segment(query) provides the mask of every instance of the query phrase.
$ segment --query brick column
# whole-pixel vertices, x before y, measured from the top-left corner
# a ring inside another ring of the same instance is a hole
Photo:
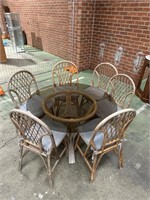
[[[5,23],[4,14],[3,1],[1,0],[0,3],[0,27],[2,31],[2,32],[6,32],[6,27]]]
[[[72,26],[72,22],[71,20],[69,25],[70,41],[70,47],[73,47],[73,58],[72,60],[78,65],[80,69],[86,69],[90,67],[91,63],[92,43],[93,37],[94,17],[94,5],[93,0],[74,0],[74,25],[73,32],[74,30],[73,37],[72,36],[71,28]],[[71,14],[73,19],[73,2],[70,3],[72,10],[72,14],[70,11],[70,16]],[[73,41],[73,45],[72,43]]]

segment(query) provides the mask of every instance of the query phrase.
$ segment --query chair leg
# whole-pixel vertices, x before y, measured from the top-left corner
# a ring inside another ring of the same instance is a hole
[[[80,114],[80,108],[78,100],[78,98],[74,100],[73,101],[73,102],[76,107],[78,117]]]
[[[119,151],[119,168],[121,168],[122,167],[123,169],[123,147],[122,145]]]
[[[74,149],[76,152],[77,148],[78,143],[79,145],[80,136],[81,135],[78,135],[76,141]]]
[[[54,186],[53,185],[53,182],[51,176],[51,166],[50,159],[50,155],[48,155],[47,160],[47,165],[48,175],[48,179],[50,187]]]
[[[19,163],[18,168],[19,172],[22,168],[22,164],[23,158],[23,147],[24,146],[20,145],[20,150],[19,148],[20,154]]]
[[[90,182],[93,182],[95,178],[96,171],[97,159],[97,155],[94,155],[94,157],[92,169],[90,178]]]

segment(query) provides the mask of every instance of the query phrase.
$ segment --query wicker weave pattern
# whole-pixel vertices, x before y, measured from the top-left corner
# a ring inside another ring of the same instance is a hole
[[[73,62],[67,61],[60,61],[62,62],[58,62],[53,68],[52,73],[52,78],[54,86],[62,86],[68,84],[66,85],[71,85],[72,83],[72,78],[75,78],[76,79],[75,83],[77,84],[78,83],[78,68]],[[70,66],[71,67],[74,66],[77,70],[76,70],[77,72],[74,74],[69,71]]]
[[[97,125],[92,134],[89,143],[86,147],[87,148],[83,149],[83,144],[80,145],[80,141],[81,137],[79,132],[76,144],[76,147],[79,151],[83,157],[87,164],[91,172],[91,175],[90,180],[93,181],[95,177],[96,170],[99,163],[104,154],[108,152],[113,151],[119,156],[119,167],[123,167],[123,140],[125,136],[125,131],[136,115],[136,112],[132,109],[124,109],[120,111],[118,111],[110,115],[103,120]],[[98,133],[104,134],[104,135],[102,143],[99,150],[96,145],[96,141],[95,139]]]
[[[97,131],[103,132],[105,136],[104,141],[102,146],[102,150],[104,150],[108,146],[116,143],[121,141],[121,139],[123,139],[125,135],[124,136],[124,132],[131,121],[132,121],[136,114],[134,110],[130,109],[131,110],[124,110],[120,112],[120,111],[117,112],[108,117],[107,116],[107,121],[106,119],[100,124],[96,127],[95,132],[93,135],[93,136],[95,135]],[[90,142],[93,143],[93,141]]]
[[[127,108],[129,107],[133,97],[135,93],[135,85],[133,81],[128,75],[123,74],[119,74],[114,76],[110,79],[107,89],[107,91],[112,97],[119,106],[123,108]]]
[[[100,63],[100,64],[96,66],[93,72],[92,77],[91,85],[97,87],[102,88],[100,89],[106,90],[106,87],[110,78],[115,75],[119,73],[118,72],[115,66],[109,63]],[[97,80],[96,84],[95,81],[95,80]]]
[[[18,130],[19,130],[20,136],[23,142],[28,143],[28,145],[32,145],[36,147],[39,151],[40,152],[45,151],[42,149],[41,140],[44,135],[49,135],[51,139],[52,143],[52,148],[56,147],[54,139],[52,134],[48,127],[40,120],[39,119],[34,117],[31,113],[27,112],[29,113],[22,112],[17,110],[18,111],[15,111],[11,112],[10,116],[12,121],[13,121]]]
[[[32,90],[38,94],[40,94],[39,93],[38,89],[37,84],[34,77],[30,72],[25,70],[21,70],[13,75],[10,79],[8,83],[8,92],[11,98],[14,103],[16,108],[17,108],[28,99],[30,98],[32,94]]]
[[[21,171],[23,158],[26,153],[26,152],[31,151],[35,153],[41,157],[43,161],[46,168],[48,174],[49,184],[52,185],[52,183],[51,174],[57,164],[59,160],[65,152],[67,147],[66,148],[66,143],[61,151],[61,153],[58,153],[54,138],[52,132],[46,124],[42,121],[30,113],[28,112],[22,111],[18,109],[13,109],[10,113],[10,117],[16,128],[19,134],[20,138],[19,142],[20,148],[20,155],[19,168]],[[43,146],[42,141],[43,137],[47,137],[45,136],[50,136],[48,137],[50,140],[46,141],[50,143],[49,149],[45,150]],[[51,169],[51,164],[50,159],[52,155],[57,159],[52,168]],[[62,141],[65,141],[65,135],[62,139]]]

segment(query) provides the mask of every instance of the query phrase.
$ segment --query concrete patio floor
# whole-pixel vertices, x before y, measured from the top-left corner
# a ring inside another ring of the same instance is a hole
[[[54,188],[49,188],[46,172],[42,161],[39,157],[32,153],[30,153],[25,157],[21,174],[18,170],[18,162],[19,158],[18,145],[18,141],[15,129],[9,118],[9,111],[14,107],[6,91],[6,96],[0,97],[0,174],[0,200],[35,200],[40,199],[47,200],[45,199],[58,200],[150,200],[150,192],[149,188],[150,182],[150,169],[149,171],[150,163],[150,121],[150,106],[141,102],[135,95],[131,107],[137,110],[137,115],[135,119],[127,130],[126,133],[126,137],[127,141],[124,146],[124,168],[119,170],[117,157],[114,153],[110,153],[104,156],[97,170],[96,178],[94,182],[90,184],[89,181],[90,174],[86,164],[79,154],[80,153],[76,152],[76,163],[72,165],[69,165],[67,156],[63,157],[55,169],[52,175],[54,182]],[[80,83],[89,84],[90,77],[92,72],[90,69],[79,73],[79,78]],[[47,86],[48,81],[38,82],[39,87]],[[39,74],[39,80],[45,80],[45,74]],[[29,65],[27,70],[30,70]],[[40,53],[37,55],[41,56]]]

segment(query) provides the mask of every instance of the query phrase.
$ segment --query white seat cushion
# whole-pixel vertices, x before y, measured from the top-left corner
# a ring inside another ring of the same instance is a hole
[[[78,127],[79,133],[80,135],[87,145],[88,145],[90,141],[93,134],[93,132],[97,125],[100,123],[101,119],[99,118],[95,118],[95,119],[88,121],[90,122],[85,123]],[[104,133],[103,133],[99,131],[98,131],[94,139],[94,140],[96,147],[98,150],[102,148],[101,147],[103,142],[104,137]]]
[[[57,148],[62,141],[66,135],[67,134],[67,130],[66,126],[58,122],[58,123],[53,120],[50,119],[46,116],[45,116],[42,121],[50,128],[54,137],[55,143]],[[31,141],[34,142],[36,136],[36,140],[40,139],[37,137],[39,136],[40,138],[40,135],[45,134],[45,133],[44,129],[41,129],[39,124],[33,124],[35,125],[31,126],[29,130],[26,130],[25,136]],[[44,135],[42,138],[42,146],[45,151],[47,151],[51,149],[52,147],[52,143],[51,139],[49,135]],[[39,130],[39,135],[37,136],[37,130]]]
[[[67,133],[63,132],[53,131],[54,140],[55,140],[56,147],[58,147],[64,138],[66,134]],[[42,142],[42,146],[45,151],[47,151],[51,149],[52,145],[52,143],[49,135],[45,135],[44,137],[43,135]]]
[[[100,100],[103,96],[105,92],[105,91],[99,88],[92,86],[89,87],[84,90],[85,93],[93,97],[96,101]]]
[[[51,119],[47,116],[44,116],[44,118],[42,120],[51,130],[53,134],[56,146],[60,146],[59,145],[62,141],[66,135],[67,133],[67,127],[63,124],[58,122]],[[47,151],[50,149],[51,149],[52,145],[51,139],[50,139],[49,135],[45,135],[44,137],[43,135],[42,141],[42,145],[44,150]]]

